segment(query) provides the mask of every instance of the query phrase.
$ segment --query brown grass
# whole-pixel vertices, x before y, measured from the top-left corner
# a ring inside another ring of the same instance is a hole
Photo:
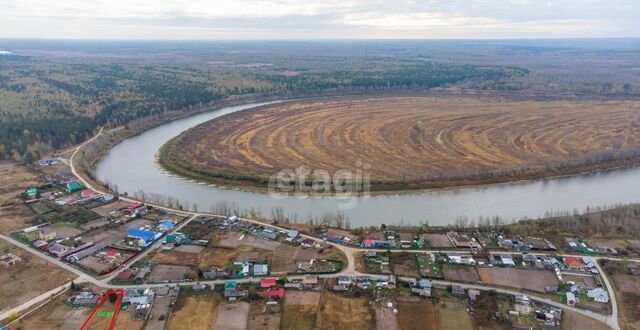
[[[320,298],[320,293],[316,292],[298,292],[288,291],[284,296],[283,312],[281,318],[280,328],[284,330],[295,330],[316,329],[317,311]]]
[[[510,268],[478,268],[478,272],[483,283],[510,287],[529,290],[539,292],[545,292],[545,287],[552,286],[557,286],[558,282],[553,272],[544,270],[534,270]]]
[[[437,307],[438,329],[441,330],[470,330],[474,329],[473,320],[467,311],[463,309],[442,304]]]
[[[0,232],[6,233],[30,226],[34,214],[32,210],[17,199],[16,196],[31,186],[37,186],[41,184],[40,177],[37,173],[23,166],[12,163],[0,163]]]
[[[550,162],[579,160],[592,153],[613,149],[614,143],[621,148],[636,146],[640,139],[640,130],[631,124],[638,118],[640,103],[623,101],[518,101],[498,98],[444,97],[383,97],[308,101],[276,105],[230,114],[193,128],[173,141],[162,161],[175,171],[196,173],[183,165],[190,164],[214,181],[221,179],[210,174],[224,174],[227,179],[239,174],[249,177],[259,185],[257,178],[268,177],[283,169],[291,169],[303,165],[310,169],[323,169],[333,173],[339,169],[356,169],[356,161],[371,164],[370,177],[388,184],[409,181],[443,182],[439,175],[455,175],[464,179],[481,171],[497,171]],[[511,176],[527,176],[531,173],[524,173]],[[209,174],[203,173],[201,169],[209,170]]]
[[[401,302],[397,304],[398,314],[397,318],[398,322],[398,326],[400,330],[434,330],[438,329],[437,324],[437,315],[435,306],[432,304],[424,302],[417,303],[405,302]]]
[[[173,330],[188,329],[210,329],[214,323],[216,318],[216,310],[221,298],[217,293],[212,295],[194,295],[185,297],[183,296],[179,297],[169,321],[168,328]]]
[[[367,298],[349,298],[340,296],[330,292],[325,292],[320,309],[318,325],[318,329],[372,329],[375,325],[375,311],[369,306]]]
[[[29,300],[41,294],[74,280],[77,276],[67,271],[57,267],[21,249],[3,242],[2,241],[1,245],[10,247],[10,252],[18,256],[22,257],[23,261],[7,268],[0,266],[0,298],[0,311],[16,306]]]
[[[579,329],[602,330],[606,330],[610,328],[603,323],[598,321],[571,311],[564,311],[562,323],[563,325],[563,329]]]

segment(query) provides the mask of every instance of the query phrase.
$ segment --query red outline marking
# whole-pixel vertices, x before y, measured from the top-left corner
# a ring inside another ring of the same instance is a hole
[[[93,318],[99,309],[104,303],[109,296],[114,293],[118,295],[118,300],[117,300],[113,315],[112,315],[108,330],[112,330],[114,326],[124,293],[124,289],[117,289],[113,290],[108,290],[101,298],[99,302],[85,321],[79,330],[85,330],[90,322]]]

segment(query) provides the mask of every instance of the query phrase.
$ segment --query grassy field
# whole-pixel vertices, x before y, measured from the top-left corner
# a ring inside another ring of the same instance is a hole
[[[309,329],[316,329],[317,313],[318,305],[320,298],[320,293],[316,292],[295,292],[291,291],[286,293],[284,300],[283,311],[280,323],[280,328],[285,330],[290,329],[302,330]]]
[[[633,157],[594,161],[593,155],[634,147],[640,140],[640,103],[623,101],[536,101],[499,98],[443,97],[387,97],[383,98],[358,98],[310,101],[278,105],[226,115],[187,131],[165,145],[161,155],[161,163],[170,170],[214,181],[227,180],[265,186],[267,178],[284,169],[294,169],[304,164],[308,170],[325,170],[332,174],[341,169],[356,171],[358,160],[371,166],[368,170],[374,189],[417,186],[423,187],[502,181],[524,178],[556,175],[596,169],[602,166],[617,166]]]
[[[31,186],[37,186],[41,184],[39,175],[33,171],[23,166],[12,163],[0,163],[0,232],[5,233],[22,228],[30,226],[34,214],[32,210],[17,199],[16,196]]]
[[[4,254],[4,251],[12,253],[22,258],[22,261],[12,266],[6,267],[0,266],[0,298],[0,312],[25,302],[41,294],[74,280],[77,276],[69,272],[51,264],[21,249],[8,244],[3,241],[0,244],[0,254]]]
[[[176,302],[170,320],[169,318],[168,329],[174,330],[185,329],[207,329],[211,328],[215,321],[216,317],[216,310],[221,298],[218,294],[206,295],[201,295],[181,294]]]
[[[318,329],[371,329],[375,327],[375,311],[369,306],[367,298],[348,298],[329,292],[325,292],[320,308]]]
[[[442,330],[470,330],[474,329],[473,319],[472,318],[467,311],[461,308],[456,308],[443,304],[437,306],[438,325],[437,329]]]

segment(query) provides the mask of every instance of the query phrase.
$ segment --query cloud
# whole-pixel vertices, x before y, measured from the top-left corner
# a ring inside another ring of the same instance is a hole
[[[551,0],[547,1],[529,0],[401,0],[391,1],[369,0],[321,1],[291,0],[101,0],[2,0],[0,4],[0,38],[36,37],[44,38],[177,39],[222,38],[228,39],[333,38],[476,38],[621,37],[640,36],[640,24],[635,16],[640,10],[640,2],[633,0]]]

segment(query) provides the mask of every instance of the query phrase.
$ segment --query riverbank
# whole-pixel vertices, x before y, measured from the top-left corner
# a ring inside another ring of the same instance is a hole
[[[347,181],[343,190],[348,193],[373,192],[377,194],[432,190],[564,177],[636,165],[640,162],[640,149],[635,146],[632,135],[618,145],[606,145],[617,138],[619,124],[635,114],[628,109],[636,104],[570,101],[516,101],[505,98],[498,102],[472,95],[451,97],[377,96],[353,96],[320,100],[308,99],[276,105],[267,105],[230,113],[192,127],[174,137],[162,146],[156,156],[156,163],[172,174],[219,187],[256,192],[282,192],[271,181],[277,171],[304,164],[306,168],[327,170],[329,174],[347,170],[355,174],[357,161],[368,165],[366,172],[369,185],[363,185],[356,181]],[[556,122],[574,123],[579,117],[583,126],[591,126],[590,121],[599,121],[603,107],[612,108],[609,122],[598,129],[597,139],[585,144],[592,136],[592,131],[569,124],[558,127]],[[338,192],[332,187],[323,191],[297,192],[307,195],[332,195]],[[391,102],[393,110],[377,110],[368,104]],[[438,106],[437,117],[431,118],[423,109]],[[573,114],[551,116],[559,107]],[[459,109],[475,108],[485,106],[481,111],[471,110],[461,113]],[[376,120],[365,120],[372,112],[376,114]],[[304,183],[309,187],[314,183],[307,178]],[[521,105],[523,114],[513,111]],[[537,129],[550,125],[553,129]],[[427,102],[419,107],[416,102]]]

